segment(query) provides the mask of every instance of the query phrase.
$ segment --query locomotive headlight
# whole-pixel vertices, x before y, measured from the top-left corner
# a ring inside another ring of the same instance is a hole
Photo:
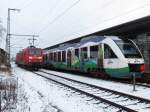
[[[29,57],[29,59],[32,59],[32,57]]]
[[[42,57],[38,57],[38,59],[42,59]]]

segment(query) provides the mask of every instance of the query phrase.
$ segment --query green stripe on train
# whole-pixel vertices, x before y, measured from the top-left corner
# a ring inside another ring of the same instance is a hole
[[[129,67],[124,67],[126,68],[121,68],[117,69],[119,68],[114,69],[113,67],[113,69],[107,68],[105,68],[106,73],[110,75],[112,77],[120,77],[127,76],[129,73]]]

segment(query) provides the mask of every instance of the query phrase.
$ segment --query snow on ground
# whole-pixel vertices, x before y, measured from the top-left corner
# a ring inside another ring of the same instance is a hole
[[[97,101],[87,101],[92,98],[87,98],[86,96],[82,95],[60,85],[39,76],[33,73],[17,67],[13,64],[13,75],[14,73],[17,78],[18,76],[18,99],[17,108],[15,112],[23,112],[21,111],[28,112],[110,112],[117,111],[113,108],[105,108],[105,107],[109,106],[102,103],[98,104],[97,105]],[[144,98],[150,99],[149,96],[149,91],[150,89],[147,89],[143,87],[137,87],[135,92],[132,91],[132,86],[127,84],[117,83],[109,81],[105,81],[100,79],[81,76],[65,73],[55,72],[57,71],[43,70],[45,71],[70,78],[71,78],[88,83],[99,86],[108,88],[122,92],[133,95],[140,96]]]
[[[108,112],[117,111],[113,108],[110,108],[106,110],[107,109],[103,107],[109,106],[102,103],[100,104],[93,104],[97,102],[95,101],[92,103],[88,101],[86,96],[82,96],[78,93],[76,93],[73,91],[67,88],[61,86],[57,84],[39,76],[38,76],[35,74],[25,70],[17,67],[13,65],[13,72],[18,78],[18,82],[19,86],[18,91],[18,102],[16,112],[23,112],[21,111],[28,112]]]
[[[88,77],[71,74],[58,72],[57,71],[53,71],[42,69],[43,71],[55,74],[60,76],[64,76],[68,78],[70,78],[83,82],[91,84],[102,87],[114,90],[125,93],[137,96],[142,97],[146,99],[149,99],[150,101],[149,93],[150,95],[150,89],[143,87],[136,86],[136,91],[133,91],[133,86],[129,84],[125,84],[116,82],[101,80],[102,79]]]

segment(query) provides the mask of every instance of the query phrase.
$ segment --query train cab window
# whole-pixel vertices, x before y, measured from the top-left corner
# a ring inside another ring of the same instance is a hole
[[[94,46],[90,46],[90,57],[91,59],[96,58],[97,58],[98,54],[98,45]]]
[[[110,47],[108,45],[104,44],[104,58],[107,59],[113,58],[117,58],[117,57]]]
[[[87,47],[85,47],[81,49],[82,53],[82,55],[81,55],[83,59],[87,59],[88,58],[87,55]]]
[[[79,49],[75,49],[75,56],[79,57]]]
[[[62,51],[62,62],[66,62],[66,51]]]
[[[29,52],[30,55],[41,55],[41,53],[42,55],[41,50],[37,49],[30,49]]]
[[[115,40],[116,43],[122,52],[124,54],[125,58],[142,58],[142,57],[139,51],[132,41],[128,40]]]
[[[61,62],[61,52],[58,52],[58,62]]]

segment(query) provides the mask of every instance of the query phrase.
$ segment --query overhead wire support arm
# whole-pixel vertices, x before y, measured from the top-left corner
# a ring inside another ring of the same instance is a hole
[[[29,44],[32,46],[34,46],[34,41],[38,39],[35,39],[35,37],[39,37],[39,35],[34,35],[22,34],[9,34],[12,36],[19,36],[32,37],[32,38],[27,39],[29,40]],[[30,42],[32,39],[32,43]]]
[[[51,21],[48,22],[46,26],[45,26],[41,29],[40,29],[38,33],[40,33],[47,29],[49,26],[59,19],[63,16],[70,10],[80,2],[82,0],[78,0],[76,1],[69,7],[57,16]]]
[[[39,35],[34,35],[22,34],[9,34],[12,36],[22,36],[35,37],[39,37]]]
[[[35,35],[33,35],[33,38],[28,39],[29,41],[29,45],[30,43],[32,47],[33,45],[34,47],[34,41],[38,39],[35,39]],[[30,42],[30,40],[32,40],[32,45]]]

